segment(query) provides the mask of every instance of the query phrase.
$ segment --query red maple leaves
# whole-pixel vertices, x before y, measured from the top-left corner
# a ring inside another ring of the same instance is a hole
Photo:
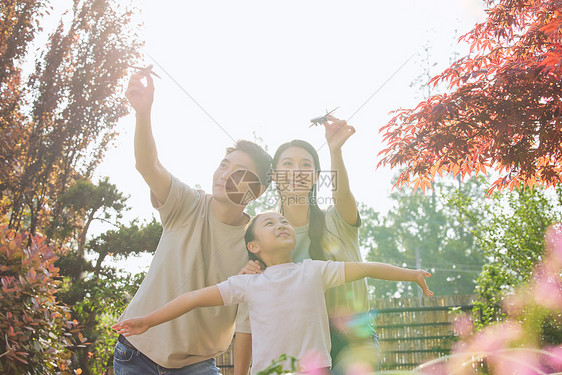
[[[471,173],[486,173],[491,167],[499,172],[501,177],[492,183],[489,193],[496,189],[538,185],[553,186],[562,180],[562,1],[515,1],[499,0],[488,10],[489,18],[460,39],[471,43],[471,55],[459,60],[439,75],[432,79],[429,84],[447,83],[451,93],[431,97],[413,109],[401,110],[381,129],[387,148],[379,153],[384,156],[378,165],[405,166],[397,181],[397,187],[409,182],[424,190],[438,174],[449,173],[464,176]]]

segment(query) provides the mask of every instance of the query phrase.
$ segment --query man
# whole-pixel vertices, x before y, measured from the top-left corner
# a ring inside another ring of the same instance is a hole
[[[248,261],[244,243],[244,226],[250,219],[244,212],[245,205],[263,193],[269,182],[268,174],[272,158],[259,146],[249,141],[239,141],[229,149],[213,175],[212,194],[191,188],[170,174],[159,161],[155,143],[152,133],[150,116],[154,93],[153,80],[147,72],[140,72],[131,77],[126,95],[136,112],[136,124],[134,140],[136,167],[150,188],[152,203],[159,212],[164,229],[149,270],[142,284],[120,319],[143,315],[161,306],[183,293],[218,283],[239,272]],[[115,374],[159,374],[168,368],[170,374],[219,374],[214,357],[227,349],[232,339],[238,307],[209,307],[154,328],[129,340],[120,336],[114,352],[114,364]],[[249,332],[248,320],[246,315],[236,326],[238,331]],[[235,351],[247,351],[249,343],[236,340]],[[244,363],[236,369],[247,373],[248,364]],[[249,353],[240,356],[249,361]],[[146,85],[141,81],[146,78]]]

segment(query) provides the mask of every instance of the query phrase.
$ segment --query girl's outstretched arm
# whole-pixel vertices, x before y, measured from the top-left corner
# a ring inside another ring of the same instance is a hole
[[[176,318],[198,307],[219,306],[225,305],[217,285],[212,286],[189,292],[182,294],[155,311],[142,317],[128,319],[111,326],[117,333],[126,336],[142,334],[150,328]]]
[[[430,297],[434,294],[429,289],[426,282],[426,278],[431,276],[430,273],[422,269],[414,270],[398,267],[384,263],[372,262],[345,262],[345,278],[346,282],[358,280],[367,277],[393,281],[405,281],[416,282],[420,287],[426,296]]]

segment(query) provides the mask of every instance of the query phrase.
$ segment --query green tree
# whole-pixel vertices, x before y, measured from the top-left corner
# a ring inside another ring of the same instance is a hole
[[[431,272],[432,276],[429,281],[431,289],[438,295],[474,293],[477,277],[485,261],[484,255],[474,239],[471,222],[464,218],[465,213],[457,208],[453,201],[465,196],[476,197],[483,193],[483,182],[474,178],[463,184],[456,180],[450,180],[437,183],[430,195],[426,195],[403,188],[391,194],[391,199],[397,203],[383,218],[370,208],[362,206],[360,211],[363,221],[360,231],[360,246],[369,250],[367,257],[369,261],[383,262],[410,268],[423,268]],[[391,296],[406,296],[419,295],[417,289],[406,283],[392,283],[375,280],[370,282],[375,288],[376,297]]]
[[[546,229],[552,224],[562,222],[562,186],[555,189],[546,190],[534,189],[519,190],[509,193],[495,193],[485,205],[491,219],[483,221],[476,217],[472,218],[476,228],[477,240],[486,255],[490,259],[490,263],[485,266],[477,281],[477,291],[481,301],[476,310],[482,318],[480,324],[485,325],[492,323],[505,317],[503,305],[506,294],[512,293],[516,287],[529,281],[533,274],[533,270],[537,262],[542,259],[545,245],[544,238]]]
[[[161,224],[153,217],[151,221],[140,225],[136,219],[127,226],[122,225],[116,230],[110,230],[89,241],[87,247],[89,251],[97,255],[94,268],[94,272],[100,271],[103,260],[108,256],[111,256],[123,259],[133,255],[137,255],[141,253],[152,253],[155,251],[163,229]]]
[[[80,303],[105,306],[97,287],[108,295],[121,293],[116,287],[125,287],[127,280],[118,275],[115,269],[100,265],[105,255],[99,254],[94,266],[84,258],[88,230],[93,220],[104,220],[108,217],[118,218],[124,208],[124,197],[106,180],[95,186],[87,182],[116,134],[114,128],[117,122],[128,111],[121,91],[128,68],[136,62],[141,44],[136,34],[132,10],[120,0],[74,0],[66,22],[61,21],[35,60],[35,69],[27,74],[22,73],[23,61],[31,61],[30,48],[39,30],[42,17],[48,10],[48,1],[16,1],[2,0],[0,10],[0,125],[0,222],[26,236],[20,236],[22,253],[27,257],[40,233],[48,236],[43,245],[52,245],[51,251],[36,257],[50,262],[49,266],[32,264],[19,268],[9,256],[0,273],[3,283],[10,283],[20,270],[20,280],[23,297],[14,292],[3,295],[2,305],[13,308],[11,316],[1,314],[2,337],[11,335],[12,322],[26,322],[31,312],[43,313],[44,322],[38,322],[34,332],[20,325],[22,332],[15,333],[18,339],[33,336],[14,351],[16,344],[8,340],[0,356],[0,361],[22,359],[17,373],[46,373],[69,372],[68,361],[72,353],[69,349],[79,349],[87,344],[81,332],[78,347],[66,342],[65,318],[71,311],[60,305],[71,279],[86,286],[87,294],[75,299],[72,312],[84,325],[84,332],[94,332],[92,324]],[[32,289],[28,280],[47,280],[42,288]],[[33,295],[41,296],[45,306],[33,302]],[[51,262],[59,255],[60,274]],[[91,373],[86,360],[82,373]],[[62,317],[52,315],[58,308]]]
[[[0,100],[0,161],[0,194],[4,195],[4,191],[16,184],[17,171],[15,167],[19,158],[25,131],[25,122],[23,117],[22,80],[22,74],[19,62],[25,57],[30,43],[40,29],[39,22],[41,16],[47,11],[46,1],[26,0],[1,0],[0,5],[0,96],[3,100]],[[5,212],[0,206],[0,214]]]
[[[100,221],[112,224],[117,220],[122,218],[123,211],[129,209],[125,204],[127,197],[117,190],[117,187],[109,182],[108,178],[104,178],[95,185],[88,180],[80,179],[66,191],[60,198],[61,205],[63,209],[57,220],[52,222],[49,226],[48,234],[57,231],[59,232],[57,237],[67,240],[70,236],[69,230],[72,230],[74,236],[77,241],[77,254],[84,257],[84,249],[89,228],[93,221]]]
[[[69,25],[62,22],[50,36],[47,46],[36,60],[34,73],[25,82],[17,77],[5,80],[18,95],[14,102],[17,106],[2,106],[0,117],[2,121],[0,139],[17,137],[18,143],[9,152],[10,164],[0,166],[4,169],[11,168],[11,172],[1,173],[9,177],[2,183],[3,213],[9,215],[9,227],[16,229],[25,228],[34,234],[39,230],[43,232],[51,220],[56,220],[62,209],[58,197],[65,192],[75,179],[90,177],[94,169],[102,159],[108,145],[115,135],[114,127],[118,119],[127,113],[126,104],[121,92],[127,69],[138,57],[138,50],[141,44],[130,24],[133,14],[131,10],[114,0],[102,0],[86,1],[75,0],[71,11],[73,16]],[[6,46],[16,43],[18,53],[9,54],[3,64],[16,67],[25,56],[26,49],[31,42],[41,15],[41,10],[22,12],[21,17],[27,18],[15,21],[16,26],[22,23],[29,27],[5,26],[8,36]],[[2,18],[10,21],[20,16],[13,11],[20,6],[2,6]],[[35,3],[28,1],[27,6],[40,9],[41,2]],[[15,68],[10,70],[15,76],[21,73]]]
[[[95,323],[89,333],[88,339],[93,343],[82,353],[88,355],[88,359],[82,358],[83,368],[88,368],[87,373],[102,375],[107,374],[113,366],[113,353],[116,342],[116,334],[110,327],[114,324],[125,309],[142,282],[145,276],[144,272],[133,275],[122,272],[113,275],[109,274],[96,278],[92,278],[93,287],[88,298],[76,304],[75,309],[80,316],[95,316]]]
[[[82,323],[84,335],[88,338],[90,345],[77,351],[78,355],[79,366],[85,374],[103,374],[111,365],[112,348],[115,343],[115,334],[108,328],[108,322],[114,322],[126,306],[145,275],[131,275],[120,270],[113,265],[103,264],[108,257],[115,259],[122,259],[145,252],[154,252],[162,232],[162,225],[153,218],[150,222],[141,224],[136,221],[101,234],[86,243],[87,254],[93,256],[93,260],[89,261],[76,252],[71,250],[56,262],[65,278],[59,292],[61,300],[72,307],[75,318]],[[95,362],[90,360],[96,358]]]

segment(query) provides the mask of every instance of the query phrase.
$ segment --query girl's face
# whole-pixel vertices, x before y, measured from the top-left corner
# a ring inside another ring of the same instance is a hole
[[[307,194],[311,190],[317,179],[317,175],[315,172],[315,167],[314,160],[310,153],[301,147],[292,146],[282,152],[277,163],[274,167],[275,168],[273,178],[279,188],[282,192],[298,194]]]
[[[254,225],[253,232],[254,230],[254,242],[263,253],[270,253],[284,249],[290,252],[294,249],[296,242],[296,236],[294,228],[289,223],[281,214],[274,212],[262,213]]]

